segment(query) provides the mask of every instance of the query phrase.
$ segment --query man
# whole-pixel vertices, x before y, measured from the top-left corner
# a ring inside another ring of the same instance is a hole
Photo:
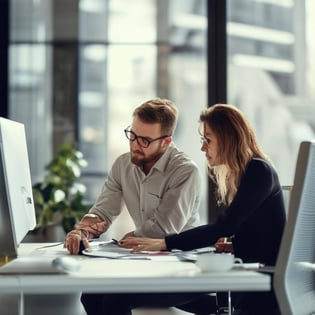
[[[133,236],[159,238],[171,233],[178,233],[192,228],[199,225],[199,217],[198,210],[200,194],[201,178],[199,169],[193,161],[177,149],[172,140],[178,117],[178,113],[174,103],[169,100],[156,98],[146,102],[134,110],[132,125],[124,130],[126,136],[130,143],[130,151],[118,157],[114,163],[105,182],[103,189],[95,204],[76,226],[72,231],[67,234],[65,241],[65,246],[71,254],[78,254],[81,239],[85,248],[89,248],[88,239],[98,237],[108,229],[115,218],[120,214],[123,200],[135,224],[135,230],[128,233],[122,238]]]

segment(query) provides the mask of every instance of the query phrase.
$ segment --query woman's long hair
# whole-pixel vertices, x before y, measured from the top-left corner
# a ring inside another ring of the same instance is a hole
[[[218,204],[229,205],[232,201],[236,193],[242,177],[250,160],[255,157],[269,160],[260,148],[256,140],[255,134],[252,128],[242,112],[233,105],[221,104],[217,104],[208,108],[201,113],[200,118],[201,128],[206,124],[210,127],[217,139],[218,150],[217,154],[221,165],[215,166],[209,166],[209,175],[213,178],[217,185],[217,200]]]

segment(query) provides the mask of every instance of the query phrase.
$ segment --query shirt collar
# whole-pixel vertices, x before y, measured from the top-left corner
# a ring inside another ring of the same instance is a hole
[[[171,153],[175,147],[176,147],[174,143],[172,143],[174,142],[170,143],[168,147],[164,153],[160,158],[154,165],[151,170],[152,172],[152,169],[156,169],[161,172],[164,172],[167,166]]]

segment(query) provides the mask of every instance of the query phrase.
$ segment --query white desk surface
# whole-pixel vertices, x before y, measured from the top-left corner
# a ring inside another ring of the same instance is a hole
[[[194,263],[184,262],[175,262],[140,260],[132,260],[97,258],[93,258],[82,256],[72,256],[81,261],[82,267],[79,272],[63,275],[0,275],[0,292],[7,293],[22,291],[27,294],[59,294],[83,292],[108,292],[112,293],[127,292],[185,292],[203,291],[207,292],[216,291],[268,291],[271,287],[271,279],[269,275],[251,271],[239,269],[221,273],[201,273]],[[29,255],[36,248],[46,244],[22,244],[19,250],[19,255]],[[55,252],[52,247],[52,254]]]

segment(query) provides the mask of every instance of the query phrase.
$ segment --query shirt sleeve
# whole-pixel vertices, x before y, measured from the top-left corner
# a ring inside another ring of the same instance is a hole
[[[199,225],[199,215],[198,210],[200,201],[201,179],[201,175],[197,166],[193,164],[179,166],[171,176],[171,179],[167,190],[161,197],[159,205],[143,223],[142,225],[135,230],[135,235],[157,238],[163,237],[170,233],[178,233],[182,231],[193,227]]]
[[[104,184],[101,192],[95,203],[89,212],[97,215],[104,220],[111,224],[115,218],[120,214],[122,210],[121,206],[122,198],[122,191],[119,172],[120,172],[120,168],[117,160],[113,165]]]

